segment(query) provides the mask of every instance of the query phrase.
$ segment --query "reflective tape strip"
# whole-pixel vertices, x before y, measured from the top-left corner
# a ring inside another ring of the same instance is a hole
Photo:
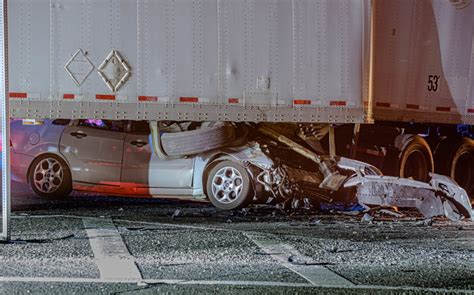
[[[420,107],[419,105],[413,104],[406,104],[406,108],[411,109],[419,109]]]
[[[10,99],[11,98],[26,98],[28,97],[27,93],[11,92],[9,94]]]
[[[330,101],[330,106],[346,106],[347,104],[347,102],[345,101]]]
[[[474,113],[474,108],[470,109],[468,109],[467,112],[470,113]]]
[[[179,102],[184,103],[208,103],[212,100],[210,98],[196,97],[180,97],[179,100]]]
[[[239,98],[228,98],[228,103],[233,104],[238,104],[240,102]]]
[[[75,94],[63,94],[63,99],[75,99]]]
[[[179,101],[181,102],[188,103],[195,103],[199,102],[199,98],[197,97],[180,97]]]
[[[311,100],[295,99],[294,101],[293,99],[293,104],[296,105],[311,105],[312,103],[312,101]]]
[[[376,107],[381,107],[390,108],[391,106],[391,104],[390,103],[382,102],[376,102]]]
[[[116,96],[114,95],[98,94],[96,95],[96,99],[101,100],[115,100],[116,98]]]
[[[442,107],[438,106],[437,108],[436,106],[436,111],[443,112],[451,112],[451,107]]]
[[[138,100],[141,101],[156,102],[158,101],[158,97],[156,96],[138,96]]]

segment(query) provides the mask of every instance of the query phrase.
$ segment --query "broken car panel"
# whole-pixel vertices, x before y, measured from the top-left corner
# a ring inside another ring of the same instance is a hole
[[[357,191],[356,196],[359,203],[366,206],[392,206],[408,208],[417,208],[427,219],[436,216],[445,216],[454,221],[464,218],[472,218],[472,208],[466,191],[460,187],[447,177],[435,174],[431,174],[431,180],[429,184],[413,180],[387,176],[380,176],[370,175],[354,177],[345,183],[344,187],[356,187]]]

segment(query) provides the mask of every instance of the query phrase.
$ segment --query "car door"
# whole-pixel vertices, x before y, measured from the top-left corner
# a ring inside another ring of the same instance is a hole
[[[70,126],[66,127],[61,138],[60,145],[61,152],[67,160],[70,166],[73,180],[77,182],[115,186],[120,186],[120,181],[123,151],[124,141],[126,134],[123,125],[125,121],[95,120],[78,120],[73,122]]]
[[[126,136],[124,147],[124,152],[122,174],[122,182],[126,184],[133,185],[140,187],[175,189],[184,189],[192,187],[194,158],[180,158],[167,160],[159,158],[153,151],[149,125],[147,121],[130,121],[130,131]]]

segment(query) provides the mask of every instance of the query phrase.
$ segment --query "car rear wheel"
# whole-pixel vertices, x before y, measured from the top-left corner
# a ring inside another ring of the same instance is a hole
[[[251,181],[248,172],[240,164],[227,160],[218,163],[211,168],[208,174],[206,186],[206,192],[209,199],[213,205],[219,209],[226,210],[231,210],[245,207],[251,201],[253,196],[252,193]]]
[[[34,192],[41,197],[52,198],[63,198],[68,196],[72,190],[71,173],[66,163],[58,157],[53,155],[46,155],[38,158],[32,163],[29,175],[29,182]]]

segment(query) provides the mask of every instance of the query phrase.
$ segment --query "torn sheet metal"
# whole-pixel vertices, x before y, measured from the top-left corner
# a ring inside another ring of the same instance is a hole
[[[343,184],[346,179],[346,176],[339,174],[339,172],[322,160],[320,156],[312,151],[304,147],[285,136],[270,128],[263,125],[257,130],[261,133],[287,146],[295,152],[303,156],[316,163],[319,167],[324,176],[323,181],[319,185],[320,189],[325,189],[333,191],[337,191]]]
[[[387,176],[375,176],[371,175],[354,177],[345,183],[344,187],[357,187],[357,197],[360,204],[367,206],[393,206],[411,208],[416,208],[427,218],[443,215],[454,221],[464,218],[472,218],[473,214],[470,201],[465,190],[460,187],[453,181],[447,177],[435,174],[431,174],[432,179],[429,184],[413,180]]]

